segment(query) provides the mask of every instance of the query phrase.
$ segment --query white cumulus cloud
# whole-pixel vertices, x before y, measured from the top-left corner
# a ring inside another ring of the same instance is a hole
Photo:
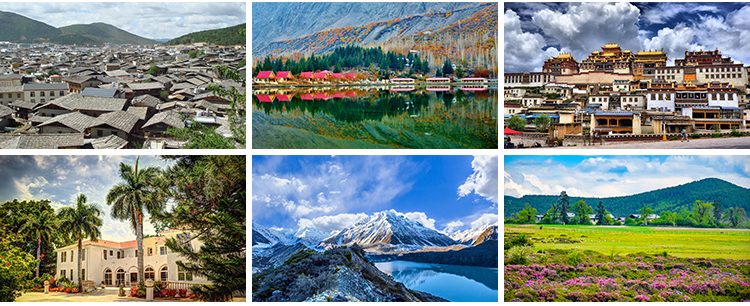
[[[363,213],[354,214],[346,213],[330,216],[323,216],[310,219],[303,218],[298,221],[298,227],[311,227],[323,232],[339,231],[353,225],[362,220],[368,218],[368,215]]]
[[[498,156],[475,156],[472,162],[473,174],[468,177],[465,183],[458,187],[458,193],[459,197],[463,197],[473,192],[487,199],[494,203],[498,203]]]

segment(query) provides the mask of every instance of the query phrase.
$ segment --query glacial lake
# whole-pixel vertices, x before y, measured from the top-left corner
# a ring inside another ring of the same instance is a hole
[[[425,292],[447,299],[453,302],[498,302],[498,268],[447,265],[411,262],[407,261],[393,261],[389,262],[374,263],[378,269],[394,277],[396,281],[402,282],[408,288]]]
[[[498,148],[498,91],[496,87],[476,88],[463,88],[456,86],[431,87],[419,86],[407,89],[385,86],[285,88],[262,88],[252,91],[252,148],[258,149],[411,148],[415,149],[462,148]]]

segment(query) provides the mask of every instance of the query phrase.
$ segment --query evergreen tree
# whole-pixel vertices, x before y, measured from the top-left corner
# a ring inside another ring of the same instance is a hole
[[[720,223],[723,218],[723,208],[720,202],[720,200],[716,199],[713,204],[714,206],[714,208],[713,215],[716,220],[716,223]]]
[[[246,159],[244,155],[235,156],[220,155],[218,156],[197,156],[167,157],[177,159],[176,163],[166,171],[160,188],[164,198],[171,198],[177,201],[177,205],[172,212],[163,213],[159,218],[169,223],[170,227],[179,227],[196,235],[186,239],[180,240],[169,238],[165,245],[182,256],[187,260],[175,262],[180,267],[194,274],[205,277],[212,285],[194,286],[193,290],[200,299],[206,301],[231,301],[235,292],[245,292],[246,284]],[[200,249],[192,249],[190,241],[198,238],[203,244]]]
[[[569,205],[569,197],[566,192],[567,191],[562,191],[558,199],[558,205],[560,208],[560,218],[563,224],[567,224],[569,223],[569,219],[567,214],[570,208]]]
[[[442,70],[443,75],[447,76],[454,73],[454,70],[451,63],[450,59],[448,59],[444,62]]]
[[[597,225],[606,225],[607,223],[605,218],[606,214],[606,211],[601,200],[598,204],[597,207],[597,213],[596,217],[597,221]]]

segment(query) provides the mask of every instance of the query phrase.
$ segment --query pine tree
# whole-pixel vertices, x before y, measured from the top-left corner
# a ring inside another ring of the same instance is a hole
[[[596,217],[597,221],[597,225],[605,225],[606,221],[605,217],[606,211],[601,200],[597,206],[597,213]]]
[[[716,220],[716,222],[717,224],[721,222],[723,215],[723,207],[722,207],[719,199],[716,199],[714,202],[714,208],[713,215]]]
[[[566,192],[567,191],[562,191],[558,199],[558,205],[560,208],[560,214],[561,220],[563,224],[567,224],[569,223],[569,219],[567,214],[570,208],[569,203],[569,198]]]
[[[245,293],[246,286],[246,159],[244,155],[234,156],[223,155],[219,156],[194,156],[172,157],[177,159],[176,164],[168,169],[161,182],[161,188],[165,198],[171,198],[177,200],[177,205],[172,212],[157,217],[173,228],[181,228],[195,235],[186,240],[168,239],[166,243],[167,247],[183,256],[187,260],[175,262],[178,266],[196,275],[204,277],[213,284],[191,288],[198,298],[204,301],[231,301],[237,292]],[[191,243],[195,238],[204,244],[197,250],[192,248]]]

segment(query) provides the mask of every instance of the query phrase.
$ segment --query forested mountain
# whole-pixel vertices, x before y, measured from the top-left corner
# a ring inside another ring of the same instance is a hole
[[[246,35],[241,34],[239,30],[246,28],[246,23],[235,26],[212,30],[208,30],[190,33],[171,40],[165,43],[166,45],[189,44],[203,42],[209,43],[213,45],[221,45],[225,46],[232,45],[242,45],[246,44]]]
[[[93,45],[101,45],[105,43],[122,44],[158,44],[158,42],[132,34],[111,25],[103,23],[94,23],[86,25],[79,24],[56,28],[47,24],[10,12],[4,12],[0,11],[0,41],[4,41],[24,43],[40,42],[48,42],[62,44]]]
[[[656,213],[666,210],[674,212],[684,209],[691,210],[695,201],[713,202],[718,199],[724,208],[736,206],[743,207],[746,211],[750,210],[750,190],[720,179],[708,178],[677,186],[660,189],[628,196],[601,198],[587,198],[571,196],[569,201],[571,205],[581,199],[594,208],[601,200],[606,209],[616,217],[626,216],[630,214],[637,214],[643,206],[649,206]],[[527,202],[536,209],[538,214],[543,214],[550,208],[550,204],[558,200],[559,195],[527,195],[520,198],[516,198],[509,196],[504,196],[504,216],[508,218],[514,213],[522,210]]]
[[[0,11],[0,41],[19,42],[24,42],[45,41],[50,38],[62,34],[61,30],[47,24],[26,17],[15,13],[10,12]]]
[[[69,41],[79,44],[101,44],[105,43],[141,45],[149,45],[158,44],[157,41],[141,37],[128,32],[106,23],[92,23],[90,24],[79,24],[67,26],[59,28],[63,33],[62,37],[57,37],[51,40],[52,42],[65,43]]]

